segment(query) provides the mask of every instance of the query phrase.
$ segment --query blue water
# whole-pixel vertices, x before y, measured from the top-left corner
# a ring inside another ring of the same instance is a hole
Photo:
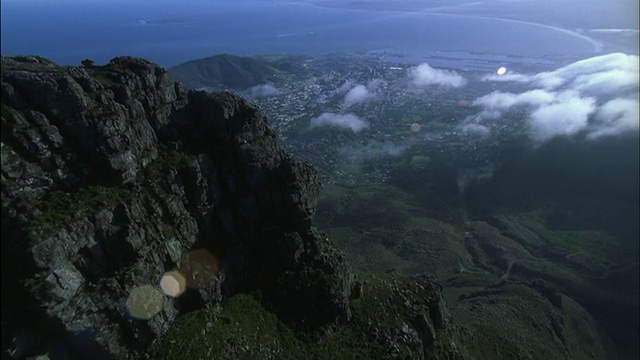
[[[367,11],[320,8],[308,5],[275,1],[249,2],[187,0],[171,1],[101,0],[97,3],[89,1],[2,0],[1,45],[3,55],[38,54],[63,64],[78,64],[82,59],[91,58],[102,64],[115,56],[130,55],[145,57],[164,66],[170,66],[189,60],[224,53],[244,55],[279,54],[283,53],[320,54],[338,52],[361,52],[383,50],[409,55],[414,59],[425,58],[437,52],[459,52],[532,57],[553,56],[592,56],[596,48],[589,41],[564,32],[531,24],[481,18],[417,13]]]

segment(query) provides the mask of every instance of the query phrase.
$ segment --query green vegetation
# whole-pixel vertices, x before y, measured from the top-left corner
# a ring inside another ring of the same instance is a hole
[[[350,327],[344,327],[325,343],[308,343],[298,338],[294,332],[284,324],[272,313],[267,310],[253,296],[246,294],[237,294],[224,303],[213,308],[196,311],[186,314],[177,320],[177,324],[165,335],[160,345],[150,357],[154,359],[169,359],[173,360],[188,359],[304,359],[358,359],[369,358],[367,349],[357,345],[363,335],[361,332],[356,332]]]
[[[423,193],[415,196],[387,184],[359,185],[350,186],[331,185],[325,188],[318,205],[316,224],[341,246],[357,269],[370,274],[395,269],[402,273],[428,272],[437,275],[444,287],[444,294],[452,313],[454,323],[462,326],[462,337],[459,344],[464,344],[464,353],[471,357],[486,358],[517,358],[531,354],[544,354],[545,358],[565,358],[567,353],[563,341],[574,358],[597,359],[603,356],[602,344],[593,324],[585,311],[574,304],[561,315],[548,303],[532,301],[526,298],[532,296],[529,289],[512,288],[497,297],[472,297],[476,300],[467,300],[472,294],[485,291],[498,284],[507,265],[494,273],[476,266],[477,261],[493,260],[494,254],[485,259],[467,248],[465,236],[458,224],[432,218],[420,203],[430,201],[425,195],[425,189],[415,189]],[[483,236],[503,236],[492,240],[508,249],[523,245],[534,254],[545,257],[528,259],[510,258],[507,251],[505,260],[515,260],[509,281],[517,282],[540,278],[555,284],[564,293],[580,299],[593,298],[599,302],[620,304],[629,309],[631,303],[591,284],[589,279],[627,261],[619,239],[604,231],[555,229],[547,225],[558,211],[552,206],[537,208],[510,218],[519,233],[504,229],[483,233]],[[529,232],[540,238],[539,242],[526,243],[520,238]],[[419,155],[409,155],[412,163],[414,158],[427,161]],[[390,310],[376,309],[381,312]]]
[[[151,63],[146,60],[140,58],[129,56],[121,56],[114,58],[107,64],[104,67],[110,70],[116,71],[122,73],[132,72],[135,73],[146,68],[147,67],[152,66]]]
[[[278,70],[264,61],[252,58],[224,54],[198,60],[190,61],[171,68],[169,70],[173,77],[182,82],[188,87],[195,88],[207,87],[216,88],[230,88],[238,90],[243,90],[249,87],[265,83],[271,80]]]
[[[353,301],[353,319],[326,340],[311,342],[300,338],[274,315],[263,307],[259,301],[249,294],[237,294],[222,304],[210,309],[199,310],[184,315],[177,320],[177,324],[165,335],[159,345],[149,357],[155,359],[287,359],[368,359],[383,358],[393,352],[398,358],[415,357],[415,349],[400,341],[397,349],[387,342],[385,335],[396,329],[402,329],[412,322],[416,315],[425,310],[430,291],[422,281],[406,276],[382,274],[378,275],[366,275],[361,279],[366,283],[363,297]],[[444,336],[433,348],[432,356],[442,355],[449,344]],[[416,305],[410,308],[405,307],[399,296]]]
[[[463,288],[470,287],[480,288],[484,288],[491,285],[494,285],[498,282],[499,278],[492,274],[485,272],[474,271],[474,272],[465,271],[458,274],[450,278],[443,281],[447,287]]]
[[[398,129],[393,131],[393,135],[398,137],[403,136],[407,136],[411,134],[412,132],[407,128],[400,128]]]
[[[345,251],[358,270],[365,272],[379,272],[392,269],[407,273],[431,272],[443,279],[454,275],[461,271],[461,266],[470,269],[474,268],[473,261],[462,244],[463,235],[452,225],[442,221],[428,217],[427,213],[421,209],[414,197],[392,186],[381,184],[362,184],[347,187],[335,185],[326,187],[319,200],[315,220],[318,227],[323,231]]]
[[[351,163],[349,164],[345,164],[339,169],[346,174],[358,174],[362,172],[362,165],[358,163]]]
[[[412,168],[421,169],[426,169],[431,159],[429,156],[421,155],[416,155],[412,156],[410,161],[410,165]]]
[[[594,270],[606,268],[612,264],[624,264],[635,260],[626,253],[618,238],[602,231],[588,230],[562,230],[552,229],[547,226],[548,220],[554,213],[547,208],[540,208],[524,214],[520,215],[536,233],[546,239],[551,247],[558,253],[564,254],[568,262],[579,262],[586,268]]]
[[[535,294],[534,290],[519,286],[509,286],[493,291],[485,291],[477,293],[475,297],[462,302],[453,309],[454,316],[461,329],[462,342],[467,355],[473,354],[473,358],[492,359],[514,359],[523,358],[523,354],[529,354],[541,359],[565,359],[565,349],[552,330],[548,331],[538,331],[535,327],[546,327],[549,320],[545,314],[553,308],[545,301]],[[493,304],[488,306],[483,304]]]
[[[26,229],[32,242],[36,243],[49,237],[66,225],[95,213],[100,210],[112,208],[121,203],[130,197],[129,191],[118,187],[108,187],[92,185],[71,192],[57,191],[49,194],[36,205],[39,211],[30,219]]]
[[[258,301],[248,294],[239,294],[229,299],[223,306],[195,311],[187,314],[178,319],[177,323],[165,336],[161,345],[151,358],[156,359],[170,359],[174,360],[187,359],[255,359],[259,358],[288,359],[295,359],[304,349],[303,344],[297,339],[292,331],[281,323],[274,314],[265,310]]]
[[[87,58],[87,59],[82,60],[81,63],[83,67],[90,68],[94,66],[95,65],[95,61]]]
[[[62,71],[63,67],[48,59],[40,56],[11,56],[11,57],[2,57],[2,70],[3,72],[11,70],[18,70],[34,72],[39,72]]]
[[[272,66],[280,70],[298,77],[305,77],[319,75],[322,73],[314,68],[306,66],[305,62],[309,60],[309,56],[287,54],[285,55],[267,55],[256,57],[259,60],[263,60]]]
[[[598,231],[574,231],[552,230],[541,227],[536,229],[540,235],[544,236],[552,241],[552,243],[562,251],[570,255],[579,253],[600,254],[605,259],[609,257],[614,259],[621,254],[617,252],[617,238]]]
[[[444,123],[434,120],[427,122],[427,126],[430,130],[434,131],[441,130],[446,126]]]
[[[162,225],[162,231],[163,239],[166,241],[176,236],[176,232],[173,226],[165,223],[165,224]]]
[[[82,61],[82,65],[90,76],[93,78],[106,88],[111,87],[120,83],[119,79],[124,75],[129,74],[129,76],[147,66],[152,66],[144,60],[139,58],[126,56],[122,56],[113,59],[105,65],[97,65],[90,59],[86,59]]]
[[[116,84],[116,82],[110,77],[109,72],[102,68],[91,72],[91,76],[100,83],[103,87],[108,88]]]
[[[410,115],[402,116],[401,119],[402,123],[409,124],[415,123],[419,123],[422,119],[422,116],[418,114],[414,114]]]
[[[18,116],[22,117],[21,113],[10,106],[5,104],[6,103],[0,103],[0,107],[1,115],[4,121],[10,122],[14,122],[14,118],[18,117]]]
[[[165,145],[159,144],[157,148],[158,150],[157,158],[151,163],[146,166],[143,170],[138,173],[138,180],[142,182],[146,180],[155,181],[158,179],[170,169],[176,169],[193,165],[198,159],[193,155],[188,154],[183,151],[172,149]]]

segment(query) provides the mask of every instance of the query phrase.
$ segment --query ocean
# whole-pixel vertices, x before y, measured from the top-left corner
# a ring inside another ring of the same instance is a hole
[[[454,54],[452,64],[459,67],[459,54],[503,57],[540,58],[565,57],[582,58],[594,56],[600,51],[600,44],[583,36],[560,29],[523,22],[478,17],[410,12],[374,11],[322,8],[302,3],[275,1],[247,2],[190,0],[181,2],[162,0],[153,2],[113,0],[51,2],[40,0],[2,0],[1,45],[3,55],[33,54],[42,55],[64,65],[78,65],[82,59],[90,58],[101,64],[116,56],[127,55],[144,57],[164,66],[172,66],[189,60],[225,53],[240,55],[293,54],[323,54],[339,52],[386,52],[398,55],[406,61],[418,63],[434,57],[447,59],[447,54]]]

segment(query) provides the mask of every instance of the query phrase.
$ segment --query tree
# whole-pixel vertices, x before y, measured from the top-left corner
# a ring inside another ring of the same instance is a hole
[[[94,60],[90,59],[85,59],[81,61],[81,64],[85,67],[93,67],[95,63]]]

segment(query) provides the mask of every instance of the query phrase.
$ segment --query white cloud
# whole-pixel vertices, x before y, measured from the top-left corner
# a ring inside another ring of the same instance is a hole
[[[591,138],[596,138],[604,136],[610,136],[632,131],[638,131],[639,126],[640,106],[637,99],[614,99],[601,106],[595,117],[596,121],[593,125],[593,130],[587,135]]]
[[[416,67],[410,68],[408,71],[408,76],[413,84],[420,87],[434,85],[446,87],[452,87],[457,88],[466,85],[466,79],[454,71],[433,68],[426,63],[424,63]]]
[[[488,136],[490,133],[490,129],[486,126],[476,123],[470,122],[472,123],[466,123],[461,126],[461,130],[464,134],[469,135],[473,135],[477,136],[484,137]]]
[[[353,86],[353,82],[350,80],[344,82],[339,88],[335,90],[335,93],[343,93],[347,91]]]
[[[310,128],[325,126],[337,127],[339,128],[348,129],[356,133],[360,132],[364,129],[369,127],[368,123],[357,116],[351,113],[345,114],[339,114],[326,112],[311,120]]]
[[[537,90],[528,91],[520,94],[504,93],[497,91],[489,94],[473,101],[472,105],[479,105],[488,110],[505,110],[513,106],[524,105],[531,105],[535,106],[549,103],[554,100],[555,94],[544,90],[536,89]]]
[[[407,148],[407,146],[405,145],[396,145],[394,144],[386,141],[382,147],[382,153],[391,156],[398,156],[404,152]]]
[[[590,32],[601,33],[614,33],[618,34],[620,33],[629,34],[633,34],[637,35],[640,31],[637,29],[591,29]]]
[[[548,90],[552,90],[564,87],[575,90],[587,91],[599,90],[601,93],[622,88],[638,87],[639,60],[637,55],[628,55],[621,53],[614,53],[579,61],[550,72],[545,72],[533,75],[510,73],[502,75],[493,74],[482,77],[482,81],[531,83],[534,85]]]
[[[594,94],[610,94],[622,92],[629,90],[637,89],[638,85],[637,68],[636,71],[636,76],[628,71],[624,70],[611,70],[604,72],[600,72],[592,74],[578,76],[570,85],[571,88],[583,92]]]
[[[344,99],[344,106],[347,107],[351,106],[351,105],[365,101],[375,96],[363,85],[359,84],[347,92]]]
[[[639,56],[616,53],[582,60],[553,71],[530,75],[514,74],[510,77],[493,75],[482,77],[483,81],[510,81],[530,84],[531,89],[521,93],[505,93],[497,91],[475,99],[472,104],[482,108],[477,114],[467,117],[460,126],[465,133],[474,134],[482,134],[491,129],[491,122],[501,118],[515,106],[525,111],[531,137],[538,141],[545,141],[555,136],[583,133],[589,138],[616,135],[632,131],[638,132]]]
[[[558,101],[552,104],[541,106],[531,114],[529,124],[532,138],[537,141],[545,141],[556,136],[565,135],[573,135],[585,129],[588,123],[588,117],[596,110],[595,99],[591,98],[581,98],[572,94],[567,93],[560,95]]]
[[[383,86],[386,83],[380,79],[374,79],[366,85],[358,84],[350,89],[346,94],[343,101],[343,108],[347,108],[355,104],[360,103],[374,99],[378,97],[379,93],[379,87]],[[341,88],[345,85],[353,85],[350,83],[345,83]]]
[[[512,93],[505,93],[498,91],[496,91],[489,94],[476,99],[472,103],[472,105],[481,106],[485,107],[485,109],[505,109],[511,106],[515,103],[515,99],[517,95]]]
[[[615,84],[625,87],[633,86],[638,87],[639,60],[637,55],[628,55],[620,53],[615,53],[582,60],[571,64],[551,72],[541,73],[533,77],[533,82],[538,85],[548,89],[555,88],[565,85],[569,88],[576,90],[584,90],[599,84],[607,86],[601,91],[605,92],[615,89]]]
[[[274,85],[266,84],[261,84],[263,85],[258,85],[248,89],[248,94],[253,97],[262,97],[273,96],[278,94],[278,89],[273,86]]]
[[[495,74],[486,75],[480,78],[482,81],[505,82],[517,82],[524,83],[532,81],[532,76],[530,75],[509,72],[502,75]]]
[[[388,141],[381,142],[379,141],[371,141],[365,144],[351,144],[343,146],[338,149],[341,159],[353,162],[360,162],[369,159],[380,157],[395,157],[401,155],[405,150],[411,146],[411,142],[399,145]]]
[[[517,95],[515,101],[514,105],[524,105],[537,106],[547,104],[552,102],[555,98],[556,94],[542,90],[536,89],[537,90],[528,91]]]

